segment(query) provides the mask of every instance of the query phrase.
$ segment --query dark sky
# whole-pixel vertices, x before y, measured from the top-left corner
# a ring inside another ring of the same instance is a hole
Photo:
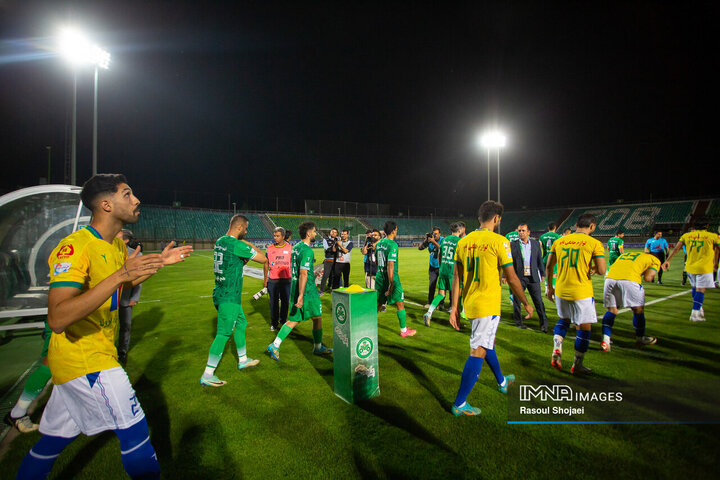
[[[64,2],[0,1],[0,80],[3,92],[0,142],[3,170],[0,189],[32,185],[47,172],[47,145],[53,146],[53,183],[61,179],[73,72],[53,51],[55,35],[61,25],[76,25],[112,54],[111,68],[100,73],[99,114],[99,171],[123,172],[144,202],[168,204],[176,197],[188,206],[226,207],[228,194],[240,204],[261,196],[291,198],[296,209],[304,198],[431,206],[472,212],[487,195],[486,153],[477,149],[474,136],[485,127],[496,125],[506,130],[509,145],[501,154],[501,201],[512,208],[718,195],[716,126],[718,47],[716,2],[440,2],[324,3],[226,2]],[[92,127],[92,70],[85,68],[78,71],[78,180],[83,182],[90,174]],[[492,170],[493,198],[497,184]]]

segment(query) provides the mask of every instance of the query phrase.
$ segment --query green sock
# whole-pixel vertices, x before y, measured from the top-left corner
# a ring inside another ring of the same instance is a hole
[[[292,330],[293,329],[286,324],[281,327],[281,328],[274,342],[275,346],[279,347],[281,342],[287,337]]]
[[[434,298],[429,309],[428,310],[428,314],[431,315],[438,306],[443,301],[445,297],[442,295],[437,294]]]
[[[234,339],[236,346],[239,362],[242,362],[246,360],[246,340],[245,331],[247,322],[243,316],[236,324],[234,334]]]
[[[406,321],[407,315],[405,310],[398,310],[397,313],[398,318],[400,327],[402,329],[406,328]]]
[[[28,408],[32,402],[41,392],[51,377],[50,371],[48,367],[41,364],[26,381],[23,391],[20,397],[11,412],[11,417],[16,418],[23,417],[27,412]]]
[[[319,348],[322,343],[323,331],[322,327],[320,329],[312,331],[313,337],[314,346],[315,348]]]

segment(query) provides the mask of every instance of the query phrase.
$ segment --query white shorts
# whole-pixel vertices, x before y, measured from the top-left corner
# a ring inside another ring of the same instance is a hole
[[[594,296],[579,300],[566,300],[556,296],[555,301],[558,315],[560,319],[568,320],[577,325],[593,323],[597,323],[597,314],[595,308]]]
[[[704,288],[709,289],[715,288],[714,279],[713,273],[694,274],[687,272],[689,281],[692,287],[697,288]]]
[[[470,348],[475,349],[482,347],[487,350],[495,349],[494,348],[496,333],[500,320],[499,314],[494,316],[480,317],[481,318],[470,319],[472,330],[470,340]]]
[[[643,286],[637,282],[626,280],[605,279],[604,288],[603,303],[606,308],[639,307],[644,306],[645,302],[645,292]]]
[[[144,418],[144,413],[126,374],[121,366],[97,372],[97,378],[92,378],[95,374],[84,375],[59,385],[54,386],[49,400],[44,410],[39,427],[42,434],[67,438],[72,438],[82,433],[89,436],[94,435],[103,431],[129,428]]]

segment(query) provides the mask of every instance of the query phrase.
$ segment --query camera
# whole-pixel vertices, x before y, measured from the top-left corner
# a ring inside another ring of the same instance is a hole
[[[337,241],[337,238],[329,237],[328,236],[326,240],[328,247],[329,248],[333,248],[335,245]]]
[[[426,233],[425,235],[427,240],[428,240],[433,237],[433,234],[431,233]]]
[[[373,244],[371,243],[375,243],[375,239],[373,235],[372,234],[368,234],[366,237],[366,243]]]
[[[142,252],[143,247],[142,243],[138,241],[137,237],[133,237],[128,241],[127,246],[132,249],[135,250],[139,247],[140,247]]]

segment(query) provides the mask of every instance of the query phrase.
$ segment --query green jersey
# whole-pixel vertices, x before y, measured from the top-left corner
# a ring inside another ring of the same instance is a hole
[[[215,286],[213,290],[213,300],[215,305],[226,303],[241,304],[241,299],[243,283],[243,269],[248,260],[255,258],[257,252],[248,244],[230,235],[225,235],[216,241],[214,248],[214,264]]]
[[[547,263],[547,259],[553,243],[561,236],[555,232],[547,232],[539,237],[539,243],[541,244],[542,250],[543,263]]]
[[[507,241],[519,241],[519,234],[517,230],[515,231],[509,232],[509,233],[504,236],[509,240]]]
[[[439,274],[442,276],[447,276],[452,278],[454,272],[455,262],[454,257],[456,248],[460,239],[461,238],[455,235],[451,235],[444,238],[441,244],[440,251],[440,270]]]
[[[616,236],[608,240],[607,246],[609,253],[609,263],[612,264],[622,253],[621,249],[624,244],[624,240]]]
[[[375,251],[378,266],[377,275],[387,279],[387,270],[388,262],[392,261],[395,263],[394,268],[393,280],[399,278],[398,250],[398,246],[396,242],[388,238],[384,238],[378,242]]]
[[[291,255],[291,294],[290,292],[291,303],[294,305],[297,301],[299,294],[298,288],[300,271],[307,270],[307,282],[305,286],[304,301],[309,297],[315,297],[320,298],[315,281],[314,265],[315,259],[314,251],[304,242],[300,241],[293,247]]]

